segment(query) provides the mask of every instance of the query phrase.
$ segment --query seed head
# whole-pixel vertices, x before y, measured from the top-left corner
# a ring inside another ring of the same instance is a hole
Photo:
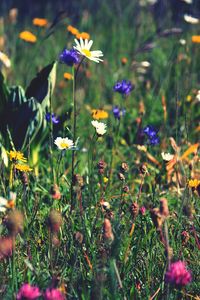
[[[48,225],[50,228],[50,229],[53,233],[57,233],[59,230],[62,224],[62,217],[60,213],[61,212],[55,211],[57,210],[52,210],[50,213],[48,220]]]

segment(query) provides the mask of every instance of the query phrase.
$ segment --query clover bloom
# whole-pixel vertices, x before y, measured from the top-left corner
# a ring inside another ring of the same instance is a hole
[[[106,111],[98,109],[93,109],[92,111],[92,115],[93,119],[99,120],[100,119],[107,119],[108,117],[108,113]]]
[[[185,262],[180,261],[176,261],[178,262],[173,263],[169,266],[168,270],[165,275],[165,281],[178,287],[180,287],[185,286],[190,283],[192,279],[191,272],[186,269],[186,265]]]
[[[124,116],[126,112],[126,110],[124,109],[119,110],[121,109],[117,106],[114,106],[116,107],[113,107],[112,111],[115,118],[119,120],[121,117],[122,116]]]
[[[48,23],[47,19],[43,18],[34,18],[33,21],[33,25],[40,27],[45,27],[49,24]]]
[[[107,125],[105,123],[101,122],[99,122],[94,120],[90,122],[92,123],[91,124],[95,127],[96,131],[96,133],[100,136],[104,135],[106,133],[106,129]]]
[[[58,149],[63,150],[69,149],[73,147],[74,146],[73,141],[67,138],[67,137],[65,138],[57,137],[55,141],[53,142],[57,145]]]
[[[78,52],[80,54],[97,63],[98,63],[103,60],[98,57],[100,57],[104,56],[103,55],[102,51],[98,50],[94,51],[90,51],[90,50],[92,46],[93,42],[92,40],[88,41],[88,39],[82,40],[84,39],[80,38],[80,43],[76,38],[75,40],[76,46],[74,46],[74,50],[75,48]]]
[[[8,68],[12,67],[11,66],[11,62],[7,55],[4,53],[0,51],[0,61]]]
[[[47,300],[64,300],[65,298],[64,296],[59,289],[52,289],[48,288],[45,292],[44,295],[44,299]]]
[[[48,122],[50,122],[52,119],[52,123],[57,124],[59,123],[59,120],[57,116],[53,113],[52,114],[48,112],[49,113],[46,113],[45,117]]]
[[[72,49],[69,50],[65,49],[64,49],[61,54],[60,53],[59,60],[60,62],[65,64],[69,66],[72,66],[74,64],[78,64],[80,60],[79,57],[79,56],[76,50]]]
[[[37,37],[32,33],[29,31],[24,31],[19,34],[19,38],[27,42],[31,43],[35,43],[37,41]]]
[[[151,145],[155,145],[159,144],[160,140],[158,136],[157,135],[158,130],[156,129],[151,125],[147,125],[143,130],[143,131],[147,136]]]
[[[129,95],[132,90],[133,90],[133,86],[130,81],[123,80],[118,82],[114,85],[114,87],[113,88],[115,92],[117,92],[123,95]]]
[[[24,283],[21,287],[17,294],[17,295],[16,299],[18,300],[22,300],[24,299],[29,300],[33,300],[38,298],[41,294],[39,288],[35,286],[31,286],[30,284],[26,283]]]

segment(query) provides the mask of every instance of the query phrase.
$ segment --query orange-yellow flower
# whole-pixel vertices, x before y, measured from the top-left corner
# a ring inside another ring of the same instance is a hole
[[[192,36],[192,42],[195,43],[200,43],[200,35],[196,35]]]
[[[43,18],[34,18],[33,21],[33,25],[40,27],[45,27],[49,24],[48,23],[47,19]]]
[[[81,32],[83,33],[77,33],[76,36],[77,40],[78,39],[82,38],[83,40],[87,39],[88,41],[90,39],[90,35],[86,32]]]
[[[73,79],[73,75],[69,73],[65,72],[64,75],[63,75],[66,80],[72,80]]]
[[[200,180],[196,179],[192,179],[188,181],[188,185],[191,189],[192,188],[196,189],[200,184]]]
[[[29,172],[33,170],[27,165],[23,164],[16,164],[15,166],[15,170],[16,169],[22,172]]]
[[[92,111],[92,115],[93,119],[99,120],[100,119],[107,119],[108,117],[108,113],[106,111],[98,109],[97,110],[93,109]]]
[[[79,32],[80,31],[76,28],[70,25],[67,27],[67,30],[74,35],[78,34]]]
[[[19,34],[19,38],[27,42],[34,43],[37,41],[37,37],[32,33],[29,31],[24,31]]]
[[[127,64],[128,60],[126,57],[122,57],[121,60],[122,65],[123,65]]]
[[[11,151],[9,152],[8,153],[10,160],[11,161],[17,161],[26,162],[27,160],[24,156],[24,154],[22,152],[18,151],[9,150]]]

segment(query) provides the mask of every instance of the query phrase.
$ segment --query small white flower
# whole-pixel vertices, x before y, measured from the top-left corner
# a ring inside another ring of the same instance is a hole
[[[150,67],[151,63],[150,65],[150,62],[146,61],[143,61],[139,64],[141,64],[141,66],[146,68]]]
[[[186,40],[184,39],[180,39],[179,41],[181,45],[185,45],[186,44]]]
[[[7,55],[0,51],[0,62],[1,60],[3,64],[8,68],[12,67],[11,66],[11,62]]]
[[[7,209],[8,200],[2,197],[0,197],[0,212],[5,212]]]
[[[99,122],[94,120],[90,122],[92,123],[91,124],[95,127],[96,131],[97,134],[102,136],[103,135],[106,133],[106,129],[107,125],[105,123],[101,122]]]
[[[72,148],[74,145],[73,141],[67,138],[67,137],[65,138],[57,137],[55,141],[53,142],[57,145],[58,149],[63,150]]]
[[[192,4],[193,2],[193,0],[181,0],[184,2],[188,4]]]
[[[174,155],[169,153],[166,153],[162,152],[161,155],[164,161],[168,161],[167,162],[173,159]]]
[[[199,19],[186,14],[184,15],[184,19],[187,23],[194,24],[198,24],[199,23]]]
[[[88,41],[87,39],[85,40],[84,41],[81,37],[80,39],[80,43],[76,38],[75,40],[76,46],[74,46],[74,50],[75,48],[78,52],[80,54],[86,57],[90,60],[94,61],[98,63],[103,60],[98,57],[100,57],[104,56],[103,55],[102,51],[98,50],[94,51],[90,51],[91,45],[92,47],[93,42],[92,40]]]

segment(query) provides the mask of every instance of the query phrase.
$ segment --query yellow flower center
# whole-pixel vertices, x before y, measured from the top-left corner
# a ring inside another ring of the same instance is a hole
[[[91,57],[91,51],[90,51],[87,49],[82,49],[82,52],[86,55],[84,56]]]
[[[60,147],[65,148],[69,148],[69,144],[68,144],[64,142],[63,141],[60,145]]]

